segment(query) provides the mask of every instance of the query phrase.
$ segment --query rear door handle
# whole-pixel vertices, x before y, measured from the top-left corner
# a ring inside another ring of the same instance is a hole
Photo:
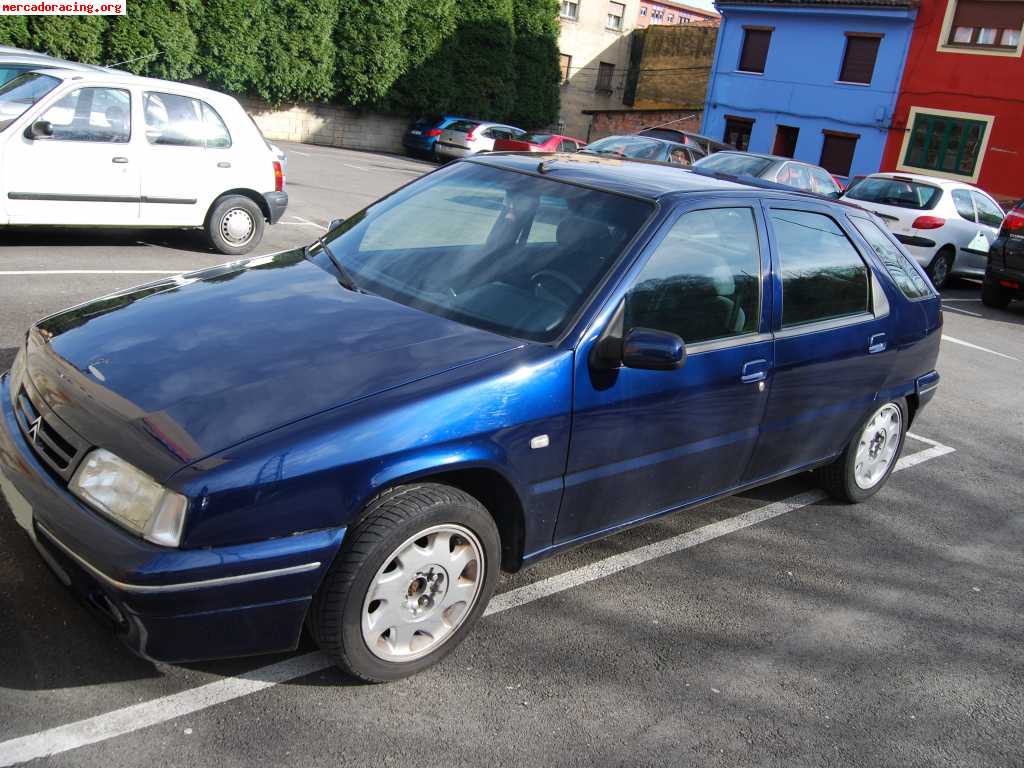
[[[744,364],[741,373],[741,381],[744,383],[753,383],[763,381],[767,378],[768,361],[764,359],[757,359],[759,360],[750,361]]]
[[[112,162],[116,164],[125,164],[129,162],[128,157],[116,156],[112,158]]]
[[[878,333],[871,336],[869,343],[868,352],[870,354],[874,354],[882,352],[887,348],[886,337],[886,333]]]
[[[220,161],[222,162],[218,162],[217,167],[220,168],[229,168],[231,167],[231,163],[226,161]]]

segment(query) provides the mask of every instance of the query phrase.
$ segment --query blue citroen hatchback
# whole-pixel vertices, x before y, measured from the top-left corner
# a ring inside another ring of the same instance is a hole
[[[402,141],[403,146],[410,155],[420,156],[435,157],[435,149],[438,138],[445,128],[457,121],[467,119],[462,117],[450,115],[433,115],[416,119],[409,127],[403,136]]]
[[[912,420],[934,395],[942,314],[926,276],[873,215],[855,207],[791,192],[753,188],[665,166],[581,156],[494,155],[453,164],[415,181],[350,218],[310,247],[165,279],[69,309],[35,324],[0,387],[0,485],[14,514],[58,577],[107,619],[134,649],[148,658],[181,661],[296,648],[303,625],[340,666],[366,681],[394,680],[434,664],[460,642],[485,609],[501,569],[512,571],[559,550],[659,516],[809,469],[838,498],[859,502],[879,490],[891,473]]]

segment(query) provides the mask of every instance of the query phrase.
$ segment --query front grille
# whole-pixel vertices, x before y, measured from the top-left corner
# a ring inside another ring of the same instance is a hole
[[[69,479],[88,445],[47,409],[37,407],[29,397],[24,386],[18,395],[15,404],[15,416],[23,435],[36,454],[50,470],[65,481]]]

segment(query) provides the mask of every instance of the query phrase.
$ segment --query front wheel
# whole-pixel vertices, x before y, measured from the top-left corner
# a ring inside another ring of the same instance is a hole
[[[853,503],[862,502],[879,491],[891,474],[902,450],[908,428],[908,414],[905,400],[889,401],[878,408],[867,418],[854,438],[835,461],[817,471],[819,481],[824,490],[837,499]]]
[[[238,195],[233,195],[219,199],[211,210],[206,223],[206,233],[211,245],[222,254],[231,255],[242,255],[249,252],[259,244],[264,233],[265,221],[263,213],[258,205],[250,198]]]
[[[455,488],[435,483],[401,487],[381,495],[370,504],[363,518],[349,530],[343,549],[312,604],[308,621],[315,641],[343,670],[367,682],[393,681],[412,675],[440,661],[458,645],[482,614],[497,583],[501,550],[498,530],[491,515],[475,498]]]

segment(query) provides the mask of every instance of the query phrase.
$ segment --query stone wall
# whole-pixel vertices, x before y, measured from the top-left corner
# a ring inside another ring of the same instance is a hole
[[[299,142],[352,149],[398,153],[402,152],[401,138],[408,126],[409,118],[370,112],[361,112],[331,104],[287,104],[273,107],[257,99],[241,98],[242,105],[252,116],[267,139]]]
[[[638,109],[650,109],[680,107],[703,107],[719,29],[717,25],[695,23],[676,26],[650,26],[644,31],[643,50],[635,98],[633,106]]]
[[[703,110],[635,110],[594,110],[589,112],[592,117],[592,124],[590,129],[591,141],[611,135],[636,133],[643,129],[668,124],[666,127],[684,131],[699,132]]]

